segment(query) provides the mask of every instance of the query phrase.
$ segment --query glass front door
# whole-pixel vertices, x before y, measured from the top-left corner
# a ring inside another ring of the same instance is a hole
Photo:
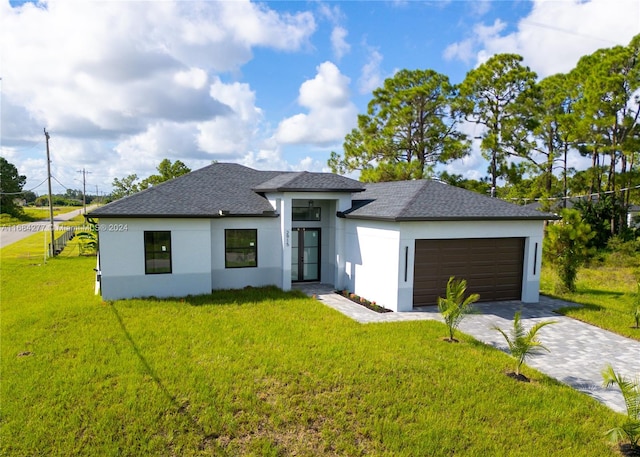
[[[292,228],[292,254],[291,267],[292,281],[320,281],[320,229],[316,228]]]

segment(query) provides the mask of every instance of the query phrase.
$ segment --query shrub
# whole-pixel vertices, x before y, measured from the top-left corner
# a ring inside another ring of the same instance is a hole
[[[544,252],[548,259],[558,267],[560,279],[564,288],[569,291],[574,292],[578,268],[593,254],[594,250],[588,247],[590,241],[595,235],[588,224],[584,222],[579,212],[571,209],[561,210],[562,220],[548,226],[546,236],[544,240]]]

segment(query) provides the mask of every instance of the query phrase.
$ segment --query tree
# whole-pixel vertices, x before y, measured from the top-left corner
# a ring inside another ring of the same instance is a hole
[[[605,388],[615,385],[620,389],[625,402],[627,415],[626,422],[620,426],[612,428],[606,433],[612,440],[617,441],[622,439],[626,439],[635,451],[640,451],[640,380],[636,378],[635,382],[627,379],[616,372],[610,364],[603,370],[602,374]]]
[[[32,191],[26,191],[22,193],[22,197],[24,198],[27,203],[34,203],[37,198],[37,195]]]
[[[485,177],[480,180],[469,179],[465,178],[461,175],[455,174],[450,174],[443,170],[438,176],[439,179],[444,182],[451,185],[469,190],[485,195],[489,194],[490,190],[490,178]]]
[[[591,228],[593,235],[589,242],[589,246],[598,249],[604,248],[612,237],[611,232],[611,221],[625,216],[627,212],[625,208],[621,206],[620,201],[613,199],[611,195],[604,195],[597,198],[593,198],[576,201],[573,208],[580,211],[583,221],[588,224]]]
[[[111,197],[115,200],[138,192],[188,173],[191,171],[183,162],[177,160],[173,163],[168,159],[164,158],[156,168],[158,174],[152,175],[137,183],[138,178],[137,174],[131,174],[122,179],[114,178],[112,184],[113,188]]]
[[[536,323],[533,327],[526,331],[521,320],[521,312],[517,311],[514,316],[513,326],[509,334],[497,326],[493,326],[493,329],[501,333],[507,343],[510,353],[516,360],[516,364],[514,373],[516,378],[526,380],[520,373],[520,368],[527,358],[540,352],[540,350],[548,350],[537,338],[537,333],[545,326],[555,323],[555,321],[545,321]]]
[[[360,169],[362,181],[386,181],[410,179],[421,179],[430,173],[435,164],[445,163],[468,154],[469,144],[465,135],[456,129],[460,115],[450,108],[455,96],[455,89],[450,83],[447,77],[432,70],[401,70],[391,78],[385,80],[384,85],[373,92],[373,99],[369,102],[367,114],[358,115],[358,126],[345,136],[342,156],[332,151],[328,164],[334,173],[347,173]]]
[[[10,163],[4,158],[0,156],[0,212],[16,216],[22,214],[22,209],[14,203],[14,199],[20,198],[22,190],[26,182],[26,176],[19,174],[17,169],[14,165]]]
[[[492,191],[496,190],[498,178],[505,175],[508,156],[527,158],[531,148],[529,133],[532,128],[534,104],[532,94],[535,90],[536,73],[521,64],[523,58],[515,54],[497,54],[478,67],[468,72],[459,89],[458,105],[467,120],[483,126],[481,149],[484,157],[490,162],[489,171],[491,178]]]
[[[480,299],[480,295],[476,293],[470,295],[465,298],[467,283],[465,279],[456,280],[453,276],[449,278],[446,289],[446,298],[438,297],[438,307],[447,326],[449,335],[448,341],[451,342],[455,341],[454,334],[457,328],[466,314],[470,313],[472,309],[471,305]]]
[[[592,159],[592,169],[606,174],[606,186],[604,190],[611,192],[614,200],[620,199],[622,203],[628,203],[628,194],[624,191],[616,192],[620,187],[618,180],[618,168],[621,176],[628,180],[633,174],[627,175],[637,163],[638,149],[640,142],[640,107],[638,93],[640,86],[640,35],[636,35],[628,46],[618,46],[607,49],[600,49],[590,55],[582,57],[573,71],[575,84],[579,92],[579,98],[576,104],[576,131],[578,135],[580,150],[583,155],[590,155]],[[611,234],[619,233],[625,226],[625,217],[618,217],[611,220]],[[590,193],[601,193],[602,174],[593,174]],[[627,187],[632,183],[626,181]]]
[[[158,174],[151,175],[140,183],[140,190],[143,190],[147,188],[189,173],[192,170],[186,166],[182,161],[176,160],[172,165],[171,160],[164,158],[157,167]]]
[[[561,162],[563,207],[566,207],[568,192],[568,152],[572,148],[575,137],[575,125],[574,106],[577,99],[572,78],[564,74],[557,74],[548,77],[539,82],[535,102],[537,119],[532,131],[532,149],[541,156],[543,160],[537,161],[533,155],[529,156],[531,167],[534,173],[540,177],[537,195],[531,195],[537,197],[550,197],[555,196],[557,180],[554,174],[554,169],[557,162]],[[548,210],[549,206],[543,209]]]
[[[112,183],[113,189],[111,194],[113,199],[118,199],[127,196],[131,195],[139,191],[139,185],[135,182],[138,178],[136,174],[131,174],[121,179],[115,178]]]
[[[572,292],[575,291],[575,282],[578,269],[593,252],[589,249],[589,243],[595,234],[587,223],[583,221],[582,217],[579,211],[572,209],[563,209],[561,212],[562,220],[549,225],[543,242],[544,252],[548,259],[559,268],[559,274],[563,287]]]

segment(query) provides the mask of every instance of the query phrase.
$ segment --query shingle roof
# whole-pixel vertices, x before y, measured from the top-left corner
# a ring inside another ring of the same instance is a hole
[[[257,192],[319,192],[326,191],[349,192],[361,192],[365,188],[363,184],[355,180],[331,173],[312,173],[304,171],[302,172],[285,172],[269,180],[253,189]]]
[[[403,221],[422,220],[472,220],[555,219],[554,215],[548,214],[438,182],[425,180],[364,184],[346,177],[328,173],[261,171],[237,164],[217,163],[113,202],[91,212],[89,217],[196,217],[251,216],[273,217],[277,214],[262,193],[269,192],[352,192],[353,207],[343,213],[344,217],[351,218]]]
[[[124,198],[120,199],[91,212],[90,217],[217,217],[222,215],[247,216],[275,216],[273,208],[260,192],[305,191],[323,191],[354,192],[363,191],[363,183],[344,177],[326,173],[264,171],[255,170],[238,164],[224,163],[216,163]]]
[[[354,196],[352,209],[344,212],[344,216],[348,218],[373,219],[400,221],[453,220],[507,220],[530,219],[537,220],[556,219],[554,215],[544,213],[483,195],[436,181],[418,180],[367,184],[365,192]]]

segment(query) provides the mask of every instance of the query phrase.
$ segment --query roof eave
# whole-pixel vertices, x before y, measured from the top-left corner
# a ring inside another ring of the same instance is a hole
[[[470,216],[464,217],[452,217],[448,216],[444,217],[405,217],[383,216],[369,216],[346,214],[338,214],[339,217],[351,219],[385,221],[398,222],[425,222],[432,221],[436,222],[449,221],[534,221],[555,220],[560,219],[556,216],[531,217],[529,216],[512,216],[474,217]]]
[[[257,193],[265,193],[288,192],[308,192],[306,193],[315,192],[313,193],[322,192],[328,192],[349,193],[362,192],[366,189],[360,188],[347,189],[343,188],[300,188],[282,187],[277,188],[257,188],[251,189]]]
[[[240,213],[218,214],[97,214],[89,213],[85,216],[96,219],[102,218],[104,219],[123,218],[140,219],[163,218],[169,218],[174,219],[178,218],[187,219],[219,219],[241,217],[256,217],[275,218],[280,217],[278,213],[272,212],[274,213],[254,213],[244,214]]]

